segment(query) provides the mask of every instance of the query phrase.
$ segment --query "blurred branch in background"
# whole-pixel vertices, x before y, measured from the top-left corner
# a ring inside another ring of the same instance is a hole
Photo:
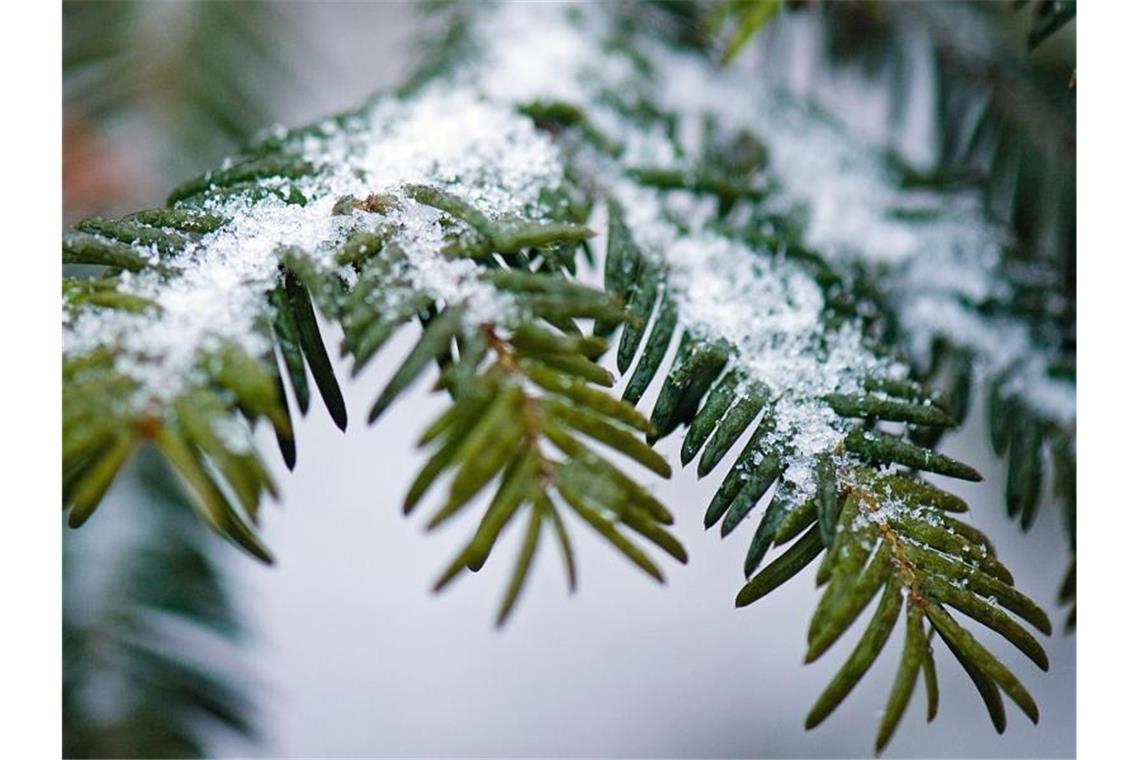
[[[769,36],[752,44],[764,52],[764,68],[774,80],[788,80],[788,70],[803,61],[791,50],[803,40],[790,33],[797,24],[813,27],[820,42],[817,73],[858,73],[870,86],[887,95],[891,125],[896,135],[905,130],[912,103],[924,103],[923,92],[933,93],[932,114],[934,154],[920,163],[900,157],[900,169],[911,186],[949,187],[980,184],[995,218],[1014,227],[1021,244],[1016,257],[1052,261],[1067,275],[1071,298],[1075,298],[1076,47],[1074,2],[784,2],[782,15],[769,12],[776,2],[726,2],[713,14],[725,53],[736,55],[753,36]]]
[[[171,184],[216,164],[257,129],[272,123],[281,94],[297,83],[293,66],[299,37],[285,8],[268,2],[65,2],[63,43],[65,223],[91,214],[112,214],[141,205],[157,205],[160,193]]]
[[[150,450],[141,451],[112,497],[124,503],[83,533],[67,531],[64,546],[63,673],[63,743],[64,757],[206,757],[210,738],[220,730],[255,738],[249,689],[238,662],[238,648],[245,635],[223,571],[215,554],[218,545],[197,518],[159,458]]]
[[[112,496],[128,503],[81,535],[64,531],[64,755],[70,757],[203,757],[220,730],[254,738],[249,686],[227,666],[242,643],[242,629],[219,555],[226,550],[212,542],[162,464],[148,451],[127,471]],[[159,191],[218,162],[256,130],[274,121],[282,93],[296,84],[291,63],[298,47],[290,17],[281,6],[258,2],[65,2],[63,5],[64,223],[92,214],[111,214],[140,205],[157,205]]]

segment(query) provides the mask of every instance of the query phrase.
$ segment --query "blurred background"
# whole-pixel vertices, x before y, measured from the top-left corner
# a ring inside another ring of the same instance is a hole
[[[318,412],[300,423],[298,468],[291,474],[276,462],[283,501],[265,515],[264,534],[279,563],[267,569],[240,556],[199,526],[158,464],[143,455],[117,483],[97,517],[80,531],[66,531],[64,558],[64,750],[66,756],[440,756],[547,755],[841,757],[868,754],[877,716],[891,683],[899,638],[834,717],[808,734],[801,729],[806,711],[853,644],[854,636],[812,667],[802,665],[806,628],[817,597],[807,572],[761,604],[733,609],[748,530],[724,540],[701,529],[699,514],[716,484],[683,469],[657,493],[678,515],[677,534],[690,552],[689,566],[669,568],[667,586],[653,586],[604,545],[576,533],[582,576],[576,596],[566,596],[559,563],[542,547],[518,614],[502,632],[492,627],[494,602],[506,581],[510,557],[492,557],[486,569],[436,598],[428,586],[474,525],[460,520],[431,538],[398,511],[399,500],[420,463],[413,441],[439,409],[426,387],[412,392],[374,430],[362,426],[367,404],[411,344],[407,333],[345,389],[351,423],[345,435]],[[169,186],[215,165],[259,127],[299,124],[358,105],[371,93],[401,84],[434,22],[416,3],[64,2],[64,222],[160,205]],[[1014,168],[950,155],[946,100],[1000,83],[1001,68],[970,70],[896,18],[892,3],[799,4],[807,7],[781,14],[743,53],[745,65],[825,107],[920,167],[1013,175],[1008,215],[1020,234],[1064,259],[1071,255],[1069,193],[1075,156],[1067,158],[1063,133],[1051,144],[1047,119],[1014,105],[994,127],[1009,133],[1003,156],[1017,156]],[[993,734],[976,693],[960,668],[939,668],[944,703],[932,726],[912,705],[886,755],[900,757],[1064,757],[1075,753],[1075,636],[1057,632],[1045,642],[1052,671],[1016,668],[1042,708],[1036,728],[1015,713],[1004,736]],[[1026,594],[1051,604],[1069,558],[1056,504],[1046,503],[1034,529],[1025,535],[1003,514],[1003,468],[991,455],[977,406],[966,425],[943,444],[945,452],[978,465],[984,484],[952,484],[974,507],[974,522],[993,538]],[[1003,53],[1049,83],[1075,66],[1075,23],[1029,54],[1023,48],[1030,20],[1005,3],[986,3],[975,16],[1009,46]],[[1066,114],[1065,88],[1038,91],[1047,108]],[[669,439],[662,453],[676,461],[679,440]]]

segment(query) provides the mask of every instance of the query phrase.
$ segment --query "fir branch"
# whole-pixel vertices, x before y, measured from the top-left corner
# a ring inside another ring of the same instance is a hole
[[[954,517],[966,504],[916,477],[918,469],[976,481],[977,471],[934,450],[934,434],[962,420],[977,357],[960,345],[947,349],[950,384],[936,391],[918,380],[926,369],[898,333],[916,317],[892,271],[834,253],[796,203],[787,139],[822,134],[839,146],[843,167],[872,165],[867,182],[903,206],[863,209],[892,234],[907,224],[921,242],[984,227],[977,216],[916,212],[885,158],[851,158],[852,147],[825,117],[761,93],[764,115],[752,126],[721,95],[750,91],[662,37],[630,36],[626,12],[579,8],[549,13],[511,5],[486,19],[466,19],[453,28],[458,50],[487,53],[484,61],[320,124],[266,135],[223,167],[176,188],[167,209],[85,224],[83,238],[65,237],[65,257],[102,268],[98,286],[66,286],[64,501],[77,523],[87,518],[132,448],[154,440],[210,526],[261,560],[270,557],[255,533],[259,501],[276,490],[247,441],[252,424],[271,423],[288,464],[296,454],[283,379],[287,375],[302,414],[310,403],[309,373],[336,425],[348,421],[317,322],[319,313],[338,324],[356,375],[403,326],[418,322],[420,338],[379,392],[368,418],[373,423],[425,373],[434,371],[453,401],[421,438],[432,450],[404,501],[409,513],[449,474],[445,497],[428,522],[434,528],[468,507],[483,490],[494,492],[476,532],[438,580],[438,588],[483,565],[508,522],[523,513],[527,526],[497,620],[505,621],[517,602],[545,529],[554,534],[573,587],[576,571],[564,515],[572,512],[650,576],[662,578],[655,561],[630,539],[635,533],[683,563],[686,552],[664,528],[673,518],[665,507],[584,440],[589,437],[666,478],[671,470],[651,444],[687,426],[682,458],[707,475],[748,435],[706,511],[704,524],[731,533],[772,493],[748,551],[739,605],[759,599],[824,555],[818,578],[827,586],[809,633],[809,660],[818,657],[882,588],[881,602],[863,639],[809,716],[809,727],[826,718],[873,663],[906,605],[907,642],[877,740],[888,742],[923,670],[931,716],[938,697],[928,640],[936,632],[977,685],[1000,731],[1004,726],[999,689],[1036,721],[1036,706],[1014,675],[970,635],[945,608],[951,607],[1000,633],[1041,667],[1047,665],[1037,640],[987,599],[1048,633],[1045,614],[1019,592],[983,534]],[[603,61],[615,80],[578,76],[570,101],[550,97],[551,80],[530,88],[505,76],[488,31],[538,19],[576,40],[584,60],[561,62],[578,74]],[[587,251],[590,211],[605,202],[604,293],[577,282],[577,253]],[[1032,444],[1012,458],[1011,503],[1031,515],[1039,467]],[[601,390],[614,380],[597,362],[618,329],[617,364],[629,378],[619,400]],[[679,342],[647,420],[634,408],[665,363],[675,334]],[[666,76],[702,77],[698,92],[669,90]],[[769,549],[794,541],[791,547],[764,566]],[[225,301],[224,319],[210,311]]]

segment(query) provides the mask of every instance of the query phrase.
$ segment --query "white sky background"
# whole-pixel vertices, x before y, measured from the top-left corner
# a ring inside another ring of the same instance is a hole
[[[350,419],[348,434],[338,432],[318,401],[298,431],[299,463],[291,476],[279,466],[284,502],[265,513],[265,536],[279,561],[271,570],[236,556],[230,562],[255,639],[249,643],[249,666],[258,678],[268,756],[454,755],[845,756],[870,754],[878,718],[897,667],[898,630],[879,661],[834,715],[811,733],[801,730],[805,714],[857,639],[858,623],[820,663],[803,666],[807,624],[817,599],[810,571],[743,611],[733,607],[753,520],[725,540],[701,527],[705,505],[733,455],[702,483],[691,468],[681,469],[656,491],[677,517],[676,533],[690,553],[689,565],[663,564],[669,583],[660,588],[616,553],[571,523],[579,561],[579,591],[568,598],[560,563],[550,543],[541,544],[534,572],[511,622],[500,632],[491,623],[515,555],[516,526],[480,574],[462,578],[440,597],[429,586],[473,528],[477,509],[438,535],[424,535],[422,518],[405,519],[399,501],[422,462],[412,443],[440,405],[421,382],[370,429],[363,426],[368,407],[415,335],[409,329],[355,380],[344,384]],[[1075,744],[1075,637],[1056,633],[1044,642],[1053,668],[1044,675],[1001,638],[971,626],[1015,671],[1038,700],[1043,718],[1036,728],[1010,705],[1006,735],[995,735],[973,686],[945,648],[936,644],[942,702],[938,720],[926,726],[920,688],[886,756],[1072,756]],[[293,124],[357,105],[372,90],[401,83],[408,58],[400,48],[415,28],[415,17],[405,4],[297,5],[307,43],[319,52],[311,77],[320,84],[285,120]],[[947,453],[975,464],[987,478],[981,485],[954,482],[953,489],[975,505],[974,522],[992,537],[1022,590],[1045,605],[1058,628],[1063,615],[1051,604],[1068,560],[1056,503],[1045,503],[1033,532],[1025,537],[1004,515],[1002,467],[991,458],[978,413],[943,445]],[[663,442],[663,453],[676,464],[680,435]],[[218,752],[250,754],[247,745],[226,745]],[[267,438],[267,460],[278,461]]]

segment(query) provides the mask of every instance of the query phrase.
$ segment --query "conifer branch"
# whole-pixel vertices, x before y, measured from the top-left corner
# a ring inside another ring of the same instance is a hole
[[[573,513],[651,577],[662,579],[655,561],[630,539],[635,533],[683,563],[686,552],[668,531],[670,511],[584,439],[589,438],[667,478],[671,467],[651,446],[683,427],[682,461],[709,475],[744,440],[704,515],[705,526],[732,533],[768,498],[746,557],[738,606],[757,601],[824,555],[816,577],[825,588],[809,630],[808,661],[822,655],[878,593],[880,603],[855,651],[808,715],[808,728],[827,718],[873,663],[900,618],[906,619],[903,654],[876,742],[888,743],[923,671],[930,717],[938,708],[931,640],[936,633],[977,686],[999,732],[1005,727],[1000,691],[1036,722],[1038,709],[1017,678],[954,619],[951,608],[998,632],[1042,669],[1048,666],[1038,641],[1005,611],[1049,634],[1047,616],[1018,590],[984,535],[953,515],[967,510],[964,501],[921,480],[918,470],[978,481],[977,470],[935,451],[938,433],[962,421],[978,357],[965,345],[938,342],[930,363],[902,336],[920,311],[901,297],[912,280],[833,250],[796,206],[789,140],[821,134],[852,150],[827,119],[774,98],[755,129],[727,102],[688,101],[694,93],[669,91],[665,75],[699,77],[713,96],[720,78],[660,31],[624,40],[628,15],[576,8],[544,17],[583,46],[582,73],[599,61],[625,79],[584,83],[576,98],[552,98],[547,91],[503,94],[497,58],[464,71],[473,92],[423,80],[399,95],[309,127],[268,133],[223,167],[177,187],[165,209],[86,223],[63,240],[66,261],[98,267],[96,279],[65,283],[65,315],[64,502],[76,524],[86,520],[134,447],[152,440],[184,484],[204,522],[257,558],[271,560],[256,534],[259,503],[277,489],[247,440],[252,424],[272,425],[287,465],[296,458],[285,378],[304,415],[315,389],[338,427],[349,422],[317,316],[336,323],[356,375],[405,325],[419,323],[420,337],[375,398],[371,424],[428,371],[452,401],[420,438],[431,451],[403,503],[409,513],[450,475],[429,529],[449,521],[485,491],[493,495],[473,536],[437,581],[437,589],[484,564],[506,525],[520,513],[527,524],[497,621],[505,621],[517,602],[545,531],[554,535],[573,588],[577,571],[564,515]],[[1040,444],[1046,436],[1069,465],[1071,435],[1039,404],[1008,404],[1013,388],[1004,378],[991,405],[996,446],[1011,448],[1008,501],[1027,526],[1038,498]],[[983,226],[978,219],[919,207],[889,171],[867,179],[902,206],[865,210],[890,233],[904,225],[928,243]],[[605,216],[604,292],[578,282],[578,254],[588,257],[593,208]],[[459,11],[448,37],[458,51],[487,51],[489,27]],[[619,399],[602,390],[615,382],[599,362],[617,331],[615,362],[628,379]],[[198,287],[227,301],[228,320],[206,319]],[[634,408],[670,359],[647,419]],[[1072,493],[1072,468],[1058,467],[1058,490]],[[770,549],[792,545],[765,565]]]

